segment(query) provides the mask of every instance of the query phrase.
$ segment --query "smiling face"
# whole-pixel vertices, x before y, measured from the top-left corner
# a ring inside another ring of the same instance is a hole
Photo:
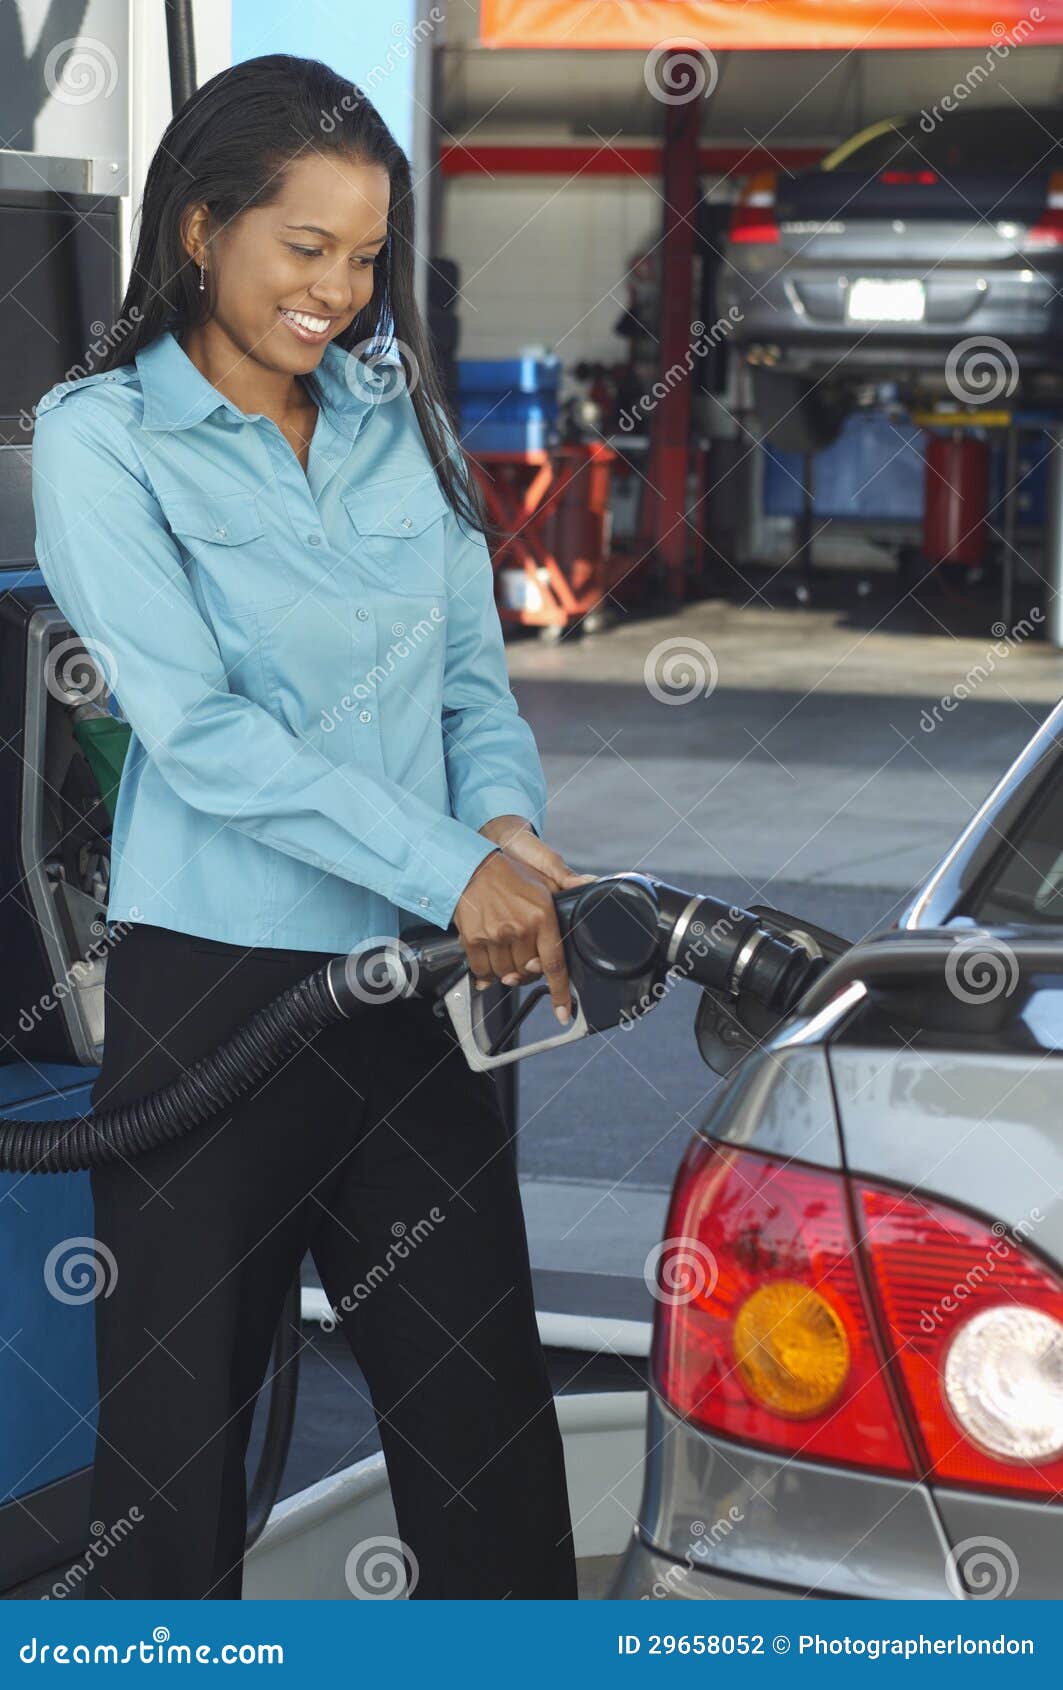
[[[287,168],[279,195],[270,205],[249,209],[211,237],[206,217],[199,214],[190,219],[186,236],[190,252],[210,270],[217,301],[211,323],[248,358],[278,374],[301,375],[315,369],[328,342],[344,332],[373,296],[376,256],[386,240],[391,181],[384,167],[315,154],[300,158]]]

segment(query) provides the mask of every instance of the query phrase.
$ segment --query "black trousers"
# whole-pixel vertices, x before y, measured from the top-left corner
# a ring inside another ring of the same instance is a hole
[[[254,1410],[286,1294],[308,1249],[373,1398],[413,1598],[575,1598],[576,1580],[560,1435],[537,1330],[515,1158],[490,1076],[471,1072],[452,1033],[422,1000],[392,1001],[322,1031],[239,1103],[178,1141],[92,1173],[96,1239],[114,1258],[111,1287],[95,1304],[100,1407],[90,1517],[110,1545],[80,1586],[87,1599],[240,1598],[246,1514],[245,1458]],[[162,1085],[279,992],[327,959],[317,952],[242,949],[141,923],[116,940],[107,960],[105,1057],[91,1096],[96,1108],[133,1099]]]

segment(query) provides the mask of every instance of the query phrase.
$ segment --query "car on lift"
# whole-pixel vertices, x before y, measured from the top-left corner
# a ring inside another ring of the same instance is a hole
[[[754,405],[769,438],[783,450],[814,450],[831,442],[851,408],[885,381],[898,386],[902,397],[920,401],[943,395],[985,403],[1021,391],[1031,401],[1063,393],[1063,113],[1057,108],[956,109],[933,108],[871,124],[810,167],[789,176],[772,168],[750,177],[735,205],[726,238],[720,286],[723,307],[734,308],[738,323],[731,343],[752,370]]]
[[[701,1053],[729,1077],[685,1155],[675,1181],[657,1268],[643,1497],[636,1527],[610,1593],[613,1598],[1058,1598],[1063,1522],[1063,1143],[1059,1094],[1063,1049],[1063,703],[1057,706],[892,927],[854,946],[811,928],[805,938],[833,959],[789,1017],[768,1030],[709,994],[697,1016]]]

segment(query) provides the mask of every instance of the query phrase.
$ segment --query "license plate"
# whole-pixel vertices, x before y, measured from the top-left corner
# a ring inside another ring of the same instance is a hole
[[[860,277],[854,280],[847,293],[846,314],[849,321],[880,322],[906,322],[923,321],[925,314],[925,283],[916,279],[891,280]]]

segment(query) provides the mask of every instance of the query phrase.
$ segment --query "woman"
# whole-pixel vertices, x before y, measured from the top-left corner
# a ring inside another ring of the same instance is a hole
[[[242,63],[212,79],[172,119],[147,174],[137,255],[111,355],[91,376],[55,387],[39,403],[32,464],[39,564],[55,599],[93,654],[133,729],[115,814],[104,1061],[91,1095],[97,1108],[154,1090],[323,959],[415,924],[456,925],[477,985],[547,978],[558,1019],[568,1019],[568,986],[552,894],[583,880],[539,837],[546,791],[534,742],[509,689],[479,506],[446,410],[414,295],[410,165],[370,102],[322,64],[276,54]],[[308,1249],[373,1397],[413,1597],[574,1598],[575,1574],[559,1432],[537,1332],[515,1160],[489,1075],[474,1074],[428,1002],[395,1000],[324,1032],[234,1110],[178,1142],[92,1174],[97,1241],[115,1264],[96,1310],[100,1410],[90,1516],[118,1539],[82,1586],[91,1598],[239,1598],[246,1517],[244,1462],[253,1412],[284,1298]],[[373,363],[391,322],[402,365]],[[345,1576],[358,1596],[358,1556],[352,1543]]]

